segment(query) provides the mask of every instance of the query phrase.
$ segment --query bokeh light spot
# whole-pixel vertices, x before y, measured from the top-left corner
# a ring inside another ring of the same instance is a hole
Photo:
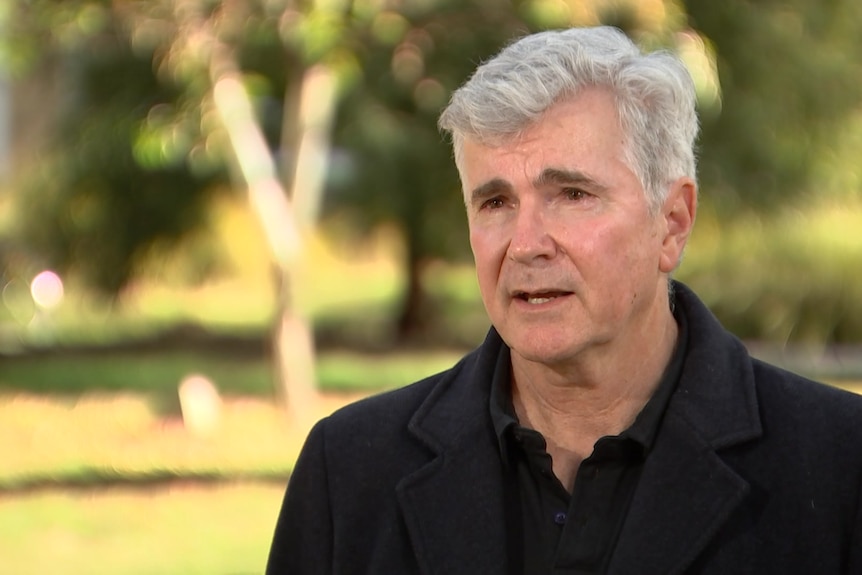
[[[64,295],[64,288],[62,280],[56,272],[49,270],[45,270],[35,276],[30,285],[31,296],[38,306],[44,309],[52,309],[58,306],[62,302]]]

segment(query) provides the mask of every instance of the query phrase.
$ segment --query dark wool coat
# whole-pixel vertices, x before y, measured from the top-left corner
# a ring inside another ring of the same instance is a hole
[[[818,384],[751,358],[739,340],[727,332],[691,291],[677,283],[677,301],[689,318],[689,345],[680,380],[642,474],[608,571],[611,575],[832,575],[862,575],[862,397]],[[493,329],[483,344],[451,369],[407,387],[356,403],[319,422],[310,434],[290,480],[276,528],[267,574],[481,575],[510,573],[505,546],[504,492],[499,449],[489,414],[489,380],[473,374],[492,371],[502,341]]]

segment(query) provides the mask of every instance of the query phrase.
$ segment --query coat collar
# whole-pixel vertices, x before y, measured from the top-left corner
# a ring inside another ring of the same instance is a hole
[[[743,344],[723,329],[716,319],[688,288],[676,282],[677,305],[681,305],[689,323],[689,346],[679,385],[671,401],[646,464],[608,571],[615,575],[633,575],[647,572],[680,574],[690,565],[750,490],[745,480],[724,464],[716,451],[760,437],[761,431],[751,363]],[[477,373],[490,373],[502,342],[493,328],[480,348],[468,356],[443,379],[412,418],[408,430],[436,454],[429,463],[403,479],[396,490],[423,575],[464,572],[506,573],[506,562],[503,476],[498,446],[488,412],[490,381]]]

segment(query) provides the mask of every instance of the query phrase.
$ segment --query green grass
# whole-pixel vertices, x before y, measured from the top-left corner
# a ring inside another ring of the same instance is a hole
[[[88,392],[126,392],[147,393],[163,399],[175,396],[179,382],[189,374],[198,373],[210,378],[222,393],[237,396],[272,397],[275,387],[272,365],[268,358],[237,358],[214,353],[168,352],[129,353],[88,356],[31,357],[4,361],[0,365],[0,390],[72,396]],[[365,354],[347,351],[321,353],[317,359],[318,387],[324,391],[377,391],[401,386],[451,366],[461,357],[462,351],[406,351],[383,354]]]
[[[0,460],[0,489],[18,489],[31,485],[63,484],[88,485],[122,482],[147,482],[167,478],[229,478],[286,476],[306,430],[277,404],[268,363],[262,360],[254,361],[181,353],[136,356],[20,359],[2,366],[0,381],[0,440],[5,454]],[[406,352],[389,355],[369,355],[341,352],[325,354],[319,359],[319,374],[324,392],[309,423],[363,394],[401,386],[451,366],[460,357],[460,352]],[[201,438],[184,427],[176,386],[186,373],[204,373],[214,380],[223,398],[218,430]]]
[[[284,488],[280,483],[245,483],[214,485],[174,485],[145,490],[127,489],[64,491],[41,491],[13,497],[0,495],[0,552],[2,573],[21,575],[60,573],[67,575],[133,575],[178,574],[234,575],[262,573]]]
[[[387,354],[364,354],[344,351],[324,354],[319,358],[318,367],[319,388],[326,391],[375,391],[399,387],[451,367],[464,353],[460,351],[402,352]]]
[[[274,388],[271,367],[264,359],[239,359],[213,354],[187,352],[129,353],[89,356],[30,357],[5,361],[0,367],[0,389],[49,394],[73,395],[88,392],[144,392],[159,395],[173,395],[181,379],[191,373],[200,373],[214,380],[221,390],[229,394],[261,396],[272,393]]]
[[[173,478],[225,479],[255,477],[286,477],[291,467],[307,430],[288,418],[286,413],[270,401],[241,398],[223,400],[215,427],[198,430],[185,426],[180,414],[164,414],[147,395],[126,394],[88,394],[74,398],[17,394],[0,396],[0,442],[4,446],[0,466],[0,490],[15,490],[54,485],[105,485],[137,482],[146,485]],[[317,416],[326,415],[322,407]]]

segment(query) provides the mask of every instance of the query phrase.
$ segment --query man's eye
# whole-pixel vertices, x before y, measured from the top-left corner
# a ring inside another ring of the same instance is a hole
[[[497,197],[486,200],[482,205],[482,208],[487,209],[498,209],[504,207],[504,201],[501,197]]]
[[[581,189],[575,188],[565,188],[564,192],[567,198],[573,200],[582,200],[586,198],[589,194]]]

